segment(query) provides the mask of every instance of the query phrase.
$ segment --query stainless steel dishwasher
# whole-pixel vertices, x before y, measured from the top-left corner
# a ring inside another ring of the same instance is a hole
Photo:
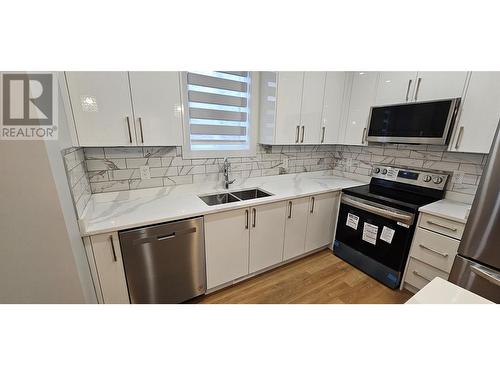
[[[203,217],[195,218],[124,231],[120,232],[119,235],[126,277],[131,303],[179,303],[205,293],[206,289],[206,274]]]

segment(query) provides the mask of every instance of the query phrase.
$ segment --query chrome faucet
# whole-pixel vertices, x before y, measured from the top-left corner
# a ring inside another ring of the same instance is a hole
[[[227,156],[224,160],[223,169],[224,179],[224,183],[225,189],[229,189],[229,185],[235,182],[235,179],[229,181],[229,174],[230,164],[227,158]]]

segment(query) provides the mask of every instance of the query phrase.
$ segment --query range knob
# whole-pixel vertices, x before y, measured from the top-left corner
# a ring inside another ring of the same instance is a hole
[[[382,174],[385,174],[383,175],[387,174],[387,170],[385,167],[382,171]]]
[[[424,175],[423,181],[426,182],[427,182],[431,181],[432,177],[430,175],[426,175],[425,177]]]
[[[435,184],[439,184],[442,183],[443,179],[444,178],[437,176],[439,177],[435,177],[433,180],[433,181]]]
[[[373,171],[376,175],[377,174],[380,172],[380,168],[376,167],[373,169]]]

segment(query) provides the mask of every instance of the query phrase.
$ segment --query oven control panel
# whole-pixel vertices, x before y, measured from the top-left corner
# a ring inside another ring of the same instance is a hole
[[[444,173],[439,173],[427,171],[412,170],[393,166],[375,165],[372,170],[371,176],[377,178],[394,181],[441,190],[444,190],[448,177],[448,175]]]

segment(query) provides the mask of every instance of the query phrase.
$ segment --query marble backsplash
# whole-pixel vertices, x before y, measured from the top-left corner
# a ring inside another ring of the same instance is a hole
[[[77,148],[70,148],[63,151],[63,158],[71,194],[78,217],[81,217],[85,208],[91,197],[91,190],[90,183],[88,178],[84,156],[84,152],[83,148]]]

